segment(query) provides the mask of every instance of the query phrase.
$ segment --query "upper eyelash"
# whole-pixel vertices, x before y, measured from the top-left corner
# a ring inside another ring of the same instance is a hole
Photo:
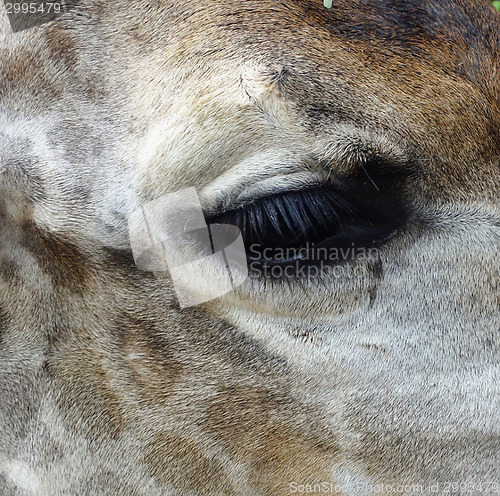
[[[288,192],[256,200],[229,212],[217,216],[213,221],[217,222],[235,224],[240,228],[244,237],[262,242],[270,226],[274,232],[285,241],[285,234],[296,233],[303,238],[312,235],[316,235],[323,230],[330,230],[334,228],[342,228],[343,220],[347,217],[351,219],[356,219],[360,216],[356,208],[330,187],[324,187],[298,191]]]

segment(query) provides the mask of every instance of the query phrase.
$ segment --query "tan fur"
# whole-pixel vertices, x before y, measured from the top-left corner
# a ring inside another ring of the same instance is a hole
[[[500,18],[487,0],[385,2],[339,1],[326,10],[320,0],[269,1],[154,1],[82,0],[70,12],[42,26],[12,34],[4,9],[0,7],[0,495],[74,496],[97,495],[284,495],[325,483],[337,495],[395,494],[386,485],[402,488],[398,494],[450,494],[451,482],[472,484],[458,487],[454,494],[493,494],[500,464],[500,271]],[[341,265],[339,274],[291,282],[250,279],[231,293],[197,307],[180,309],[169,274],[142,271],[133,263],[127,221],[140,204],[193,185],[207,214],[246,196],[271,194],[292,184],[358,177],[368,192],[372,173],[379,195],[399,196],[412,215],[377,252]],[[369,180],[361,170],[381,157],[398,173],[368,169]]]

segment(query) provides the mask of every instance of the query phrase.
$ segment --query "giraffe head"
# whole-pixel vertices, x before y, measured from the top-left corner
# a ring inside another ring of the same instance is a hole
[[[500,308],[500,173],[499,16],[487,0],[337,1],[156,1],[80,0],[52,20],[13,32],[6,13],[0,15],[0,382],[8,407],[0,412],[0,470],[6,485],[33,494],[62,494],[70,486],[79,494],[133,494],[147,486],[146,494],[286,494],[307,484],[329,482],[338,494],[368,494],[376,484],[418,483],[424,485],[487,477],[499,467],[497,421]]]

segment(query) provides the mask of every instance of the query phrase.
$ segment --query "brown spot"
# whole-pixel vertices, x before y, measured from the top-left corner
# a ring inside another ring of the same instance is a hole
[[[182,436],[176,436],[168,432],[156,435],[154,440],[146,449],[144,460],[149,467],[152,474],[159,482],[172,485],[177,489],[204,494],[216,494],[221,496],[226,495],[231,496],[238,493],[237,488],[233,487],[229,480],[225,475],[221,462],[205,453],[194,441]]]
[[[120,341],[120,347],[127,361],[131,384],[141,400],[150,405],[159,405],[167,403],[172,394],[174,384],[179,378],[183,369],[182,362],[175,357],[179,350],[179,345],[168,339],[168,335],[160,330],[154,322],[125,314],[116,320],[115,328],[113,333]]]
[[[78,333],[66,333],[52,344],[50,357],[46,363],[45,370],[52,378],[59,408],[68,422],[86,433],[91,433],[92,438],[105,437],[118,438],[124,429],[123,408],[121,400],[110,384],[105,364],[107,359],[105,353],[94,350],[104,348],[103,343],[96,343],[94,338],[82,330]]]
[[[247,462],[253,484],[265,494],[288,494],[290,481],[300,484],[317,484],[326,480],[331,482],[331,469],[338,453],[338,445],[330,429],[322,423],[317,414],[282,392],[268,390],[262,387],[243,386],[241,387],[229,387],[219,393],[211,402],[202,423],[228,451],[235,460]]]
[[[63,63],[69,68],[74,68],[77,62],[76,46],[75,42],[68,33],[60,29],[57,24],[55,24],[48,28],[46,33],[47,39],[47,44],[51,52],[53,60]]]
[[[14,283],[20,281],[20,269],[18,265],[14,262],[3,257],[0,257],[0,276],[5,282],[10,283]]]
[[[38,52],[25,50],[19,50],[12,54],[6,51],[0,52],[0,59],[3,59],[2,70],[0,73],[0,96],[21,96],[43,100],[45,106],[49,105],[60,98],[64,87],[60,84],[56,84],[54,80],[50,77],[48,70],[43,63],[44,57],[39,49]]]
[[[87,287],[90,275],[89,261],[75,244],[54,234],[50,234],[36,227],[33,222],[30,221],[25,224],[23,231],[23,244],[36,259],[41,269],[51,277],[56,291],[61,288],[66,289],[75,294],[82,294]]]
[[[153,438],[144,450],[144,460],[152,474],[160,482],[184,491],[191,491],[203,494],[238,494],[238,489],[231,486],[238,474],[233,465],[240,466],[246,479],[241,482],[259,494],[288,494],[290,482],[313,484],[332,479],[330,472],[338,452],[335,436],[317,412],[301,403],[289,394],[283,378],[286,373],[282,367],[272,368],[265,350],[254,350],[249,341],[240,342],[237,335],[228,328],[221,332],[200,313],[197,320],[183,311],[177,324],[173,313],[168,313],[168,328],[156,320],[147,302],[136,302],[137,314],[125,312],[114,319],[113,335],[120,354],[126,362],[120,373],[126,379],[128,395],[135,399],[130,414],[137,418],[144,418],[152,430],[159,427],[163,430]],[[246,377],[259,377],[263,384],[246,384],[229,387],[225,385],[238,383]],[[179,412],[186,423],[182,423],[182,436],[177,433]],[[251,361],[253,369],[245,368],[245,361]],[[273,384],[274,390],[264,384]],[[221,449],[223,458],[218,458]]]

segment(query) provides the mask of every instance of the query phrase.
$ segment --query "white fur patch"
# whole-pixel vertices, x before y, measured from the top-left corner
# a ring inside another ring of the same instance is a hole
[[[4,474],[9,482],[10,482],[16,487],[26,492],[26,493],[35,495],[39,494],[40,482],[36,474],[27,463],[19,460],[11,460],[0,466],[0,473]]]

